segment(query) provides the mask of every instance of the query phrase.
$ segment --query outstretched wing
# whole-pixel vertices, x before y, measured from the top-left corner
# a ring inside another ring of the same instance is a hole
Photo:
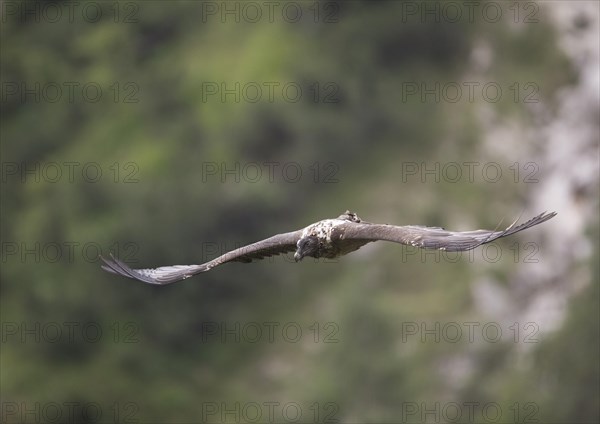
[[[556,212],[547,213],[545,212],[520,225],[516,225],[517,221],[513,222],[509,227],[502,231],[488,230],[480,230],[460,232],[448,231],[442,228],[436,227],[412,226],[396,226],[383,224],[349,223],[345,226],[341,238],[348,240],[360,240],[371,241],[384,240],[427,249],[436,249],[448,251],[463,251],[473,249],[481,245],[526,229],[544,222],[555,216]]]
[[[110,258],[100,257],[104,263],[101,268],[112,273],[152,284],[163,285],[179,281],[208,270],[225,263],[234,261],[241,262],[249,262],[292,251],[296,249],[296,244],[301,236],[302,230],[287,233],[279,234],[261,241],[231,251],[211,261],[197,265],[178,265],[149,269],[133,269],[123,262],[115,258],[111,253]]]

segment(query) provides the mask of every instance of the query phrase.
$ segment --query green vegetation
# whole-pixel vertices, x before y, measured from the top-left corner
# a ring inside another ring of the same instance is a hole
[[[95,254],[112,250],[138,267],[196,263],[229,249],[351,209],[368,221],[442,226],[460,229],[493,227],[524,209],[531,185],[513,182],[509,166],[537,161],[534,149],[518,149],[507,158],[483,143],[490,119],[498,125],[516,121],[531,131],[535,115],[523,99],[534,81],[538,99],[552,109],[560,88],[576,82],[571,65],[556,46],[556,35],[542,9],[537,24],[513,24],[509,17],[493,24],[483,21],[438,22],[406,16],[406,3],[392,1],[333,3],[296,2],[304,13],[297,23],[277,16],[254,23],[210,14],[210,7],[241,6],[236,2],[99,2],[103,15],[96,23],[82,17],[80,4],[73,21],[26,18],[5,11],[1,17],[2,149],[1,393],[3,421],[19,422],[23,406],[75,403],[81,422],[81,405],[98,404],[104,422],[221,422],[254,417],[251,409],[223,415],[223,411],[260,404],[261,422],[269,421],[264,404],[276,401],[274,422],[295,417],[293,411],[282,412],[283,405],[299,404],[303,423],[335,418],[343,422],[422,422],[423,409],[440,408],[424,421],[451,421],[452,410],[441,410],[455,401],[466,423],[469,404],[476,403],[474,422],[595,422],[598,418],[598,264],[587,287],[569,301],[567,319],[555,332],[541,328],[534,344],[512,341],[510,315],[501,324],[504,335],[498,343],[480,337],[483,324],[500,321],[476,305],[475,286],[492,279],[513,295],[535,265],[512,261],[514,241],[527,242],[531,232],[499,244],[505,255],[494,265],[481,260],[438,261],[398,246],[371,245],[341,260],[297,263],[282,257],[251,265],[233,264],[169,287],[151,287],[102,272]],[[477,171],[473,182],[410,173],[413,165],[437,163],[496,162],[507,176],[492,184]],[[478,89],[473,102],[467,100],[465,82],[496,83],[504,90],[499,102],[487,102]],[[450,91],[457,85],[464,90],[458,102],[410,93],[437,82]],[[423,335],[421,324],[433,329],[457,322],[464,334],[457,343]],[[496,403],[503,415],[495,421],[482,418],[482,406]],[[477,46],[491,54],[490,66],[474,64],[473,51]],[[480,322],[475,343],[466,338],[469,322]],[[51,101],[56,84],[63,93],[59,100]],[[4,2],[3,8],[22,7],[23,2]],[[553,268],[541,246],[540,261]],[[39,94],[22,95],[23,84]],[[576,269],[592,269],[586,261]]]

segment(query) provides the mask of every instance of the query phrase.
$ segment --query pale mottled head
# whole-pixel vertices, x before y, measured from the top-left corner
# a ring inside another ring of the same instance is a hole
[[[352,212],[348,210],[347,211],[338,217],[337,219],[350,221],[353,222],[361,222],[361,220],[355,212]]]
[[[297,243],[297,249],[294,255],[295,262],[301,261],[305,256],[318,257],[319,247],[319,239],[315,236],[308,236],[300,239]]]

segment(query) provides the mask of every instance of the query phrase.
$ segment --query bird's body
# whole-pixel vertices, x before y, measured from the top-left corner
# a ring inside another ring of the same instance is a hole
[[[348,211],[335,219],[326,219],[310,225],[303,229],[301,237],[298,243],[302,245],[302,241],[314,237],[317,239],[318,245],[316,252],[309,252],[312,254],[306,254],[302,255],[299,251],[295,255],[296,260],[300,260],[305,256],[309,256],[317,258],[326,258],[331,259],[345,255],[356,250],[370,242],[365,240],[343,240],[345,224],[352,222],[358,223],[362,221],[355,213]]]
[[[185,279],[228,262],[249,262],[271,256],[295,251],[294,258],[298,262],[307,256],[317,258],[334,258],[345,255],[358,249],[368,243],[380,240],[389,241],[421,248],[451,251],[464,251],[537,225],[554,217],[556,213],[543,213],[516,227],[516,221],[503,231],[480,230],[460,232],[453,232],[437,227],[409,226],[398,226],[365,222],[352,212],[347,211],[337,218],[322,220],[296,231],[276,235],[261,241],[228,252],[211,261],[197,265],[179,265],[162,267],[154,269],[132,269],[111,255],[111,259],[101,258],[106,263],[101,267],[110,272],[152,284],[164,285]]]

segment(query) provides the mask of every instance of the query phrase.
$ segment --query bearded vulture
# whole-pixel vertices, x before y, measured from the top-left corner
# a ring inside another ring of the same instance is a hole
[[[180,265],[168,266],[152,269],[132,269],[123,262],[117,259],[111,253],[110,258],[100,257],[105,264],[101,267],[109,272],[151,284],[164,285],[186,279],[196,274],[208,271],[215,267],[228,262],[242,262],[246,263],[272,256],[295,251],[294,256],[296,263],[306,256],[317,258],[335,258],[353,252],[368,243],[381,240],[427,249],[436,249],[453,252],[473,249],[481,245],[513,234],[544,222],[554,217],[557,212],[543,213],[520,225],[516,225],[518,219],[503,231],[489,230],[481,230],[458,232],[448,231],[439,227],[411,226],[397,226],[386,224],[376,224],[363,221],[353,212],[348,211],[334,219],[325,219],[296,231],[275,235],[271,237],[231,251],[203,264],[195,265]]]

